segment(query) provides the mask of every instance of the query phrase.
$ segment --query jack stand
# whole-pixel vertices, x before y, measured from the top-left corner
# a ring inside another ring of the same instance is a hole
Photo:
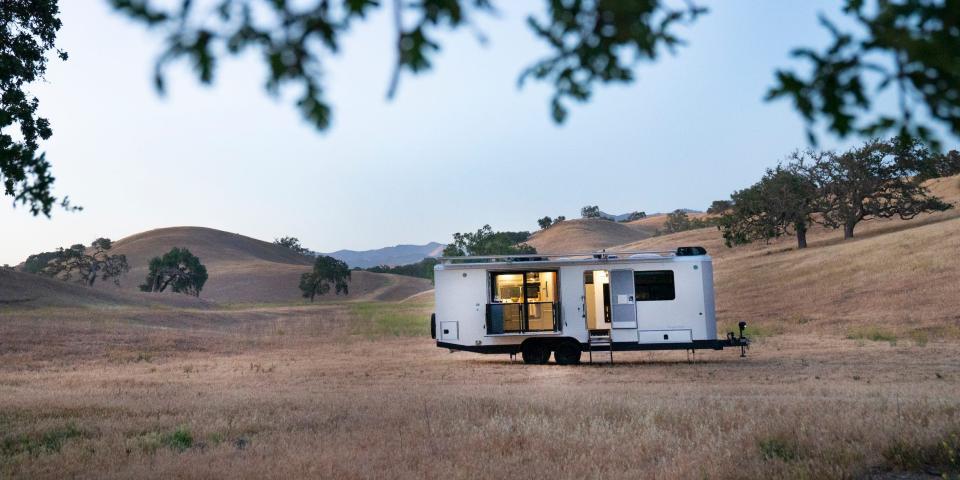
[[[746,351],[746,346],[743,342],[744,336],[744,331],[746,326],[746,322],[742,321],[738,323],[739,331],[739,336],[741,352],[740,358],[746,358],[745,349]]]

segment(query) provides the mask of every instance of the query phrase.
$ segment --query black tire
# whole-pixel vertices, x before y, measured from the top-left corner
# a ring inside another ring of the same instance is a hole
[[[556,346],[554,350],[554,357],[557,364],[562,365],[575,365],[580,363],[582,351],[578,343],[571,342],[563,342]]]
[[[548,363],[551,351],[546,345],[538,342],[526,342],[521,348],[521,353],[524,363],[542,365]]]

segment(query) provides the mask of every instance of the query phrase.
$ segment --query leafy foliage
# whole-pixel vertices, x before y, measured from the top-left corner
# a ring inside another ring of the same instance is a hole
[[[207,269],[201,262],[199,258],[194,255],[186,248],[175,247],[161,257],[154,257],[149,263],[149,269],[144,283],[139,286],[140,290],[146,292],[164,292],[169,286],[173,292],[189,294],[198,297],[208,277]]]
[[[443,252],[443,256],[496,255],[527,254],[536,254],[536,249],[524,243],[530,236],[530,232],[493,232],[491,225],[485,225],[474,233],[455,233],[453,237],[454,241],[446,246]]]
[[[708,208],[706,212],[709,214],[720,215],[724,213],[733,207],[733,202],[730,200],[714,200]]]
[[[34,259],[33,267],[39,267],[38,273],[63,280],[70,281],[76,277],[77,281],[91,287],[98,278],[104,281],[111,279],[119,285],[119,278],[130,270],[125,255],[108,255],[113,243],[108,238],[99,238],[92,242],[89,249],[80,243],[65,249],[59,248],[52,257],[48,252],[29,257]],[[44,257],[48,259],[46,263],[40,265]]]
[[[728,247],[737,244],[747,243],[758,240],[767,240],[784,235],[796,234],[799,249],[807,246],[806,233],[813,220],[813,215],[817,210],[819,195],[817,186],[805,173],[802,162],[795,162],[769,169],[761,180],[749,188],[734,193],[729,207],[717,222]],[[800,158],[799,152],[794,158]]]
[[[537,220],[538,225],[541,230],[548,228],[553,224],[553,219],[549,216],[545,216]]]
[[[922,180],[933,178],[952,176],[960,174],[960,153],[956,150],[952,150],[947,153],[940,155],[932,154],[921,160],[917,167],[918,171],[918,178]]]
[[[338,296],[342,291],[344,295],[348,295],[348,283],[351,277],[350,269],[345,262],[328,256],[318,256],[315,261],[313,271],[302,274],[299,286],[304,298],[308,298],[313,302],[316,295],[323,295],[329,292],[332,284]]]
[[[298,238],[290,236],[286,236],[274,240],[274,244],[287,248],[295,252],[300,254],[307,255],[310,253],[310,250],[302,246]]]
[[[581,218],[600,218],[601,216],[599,207],[595,205],[591,206],[588,205],[581,208]]]
[[[551,226],[562,222],[566,220],[566,216],[559,216],[554,219],[549,216],[546,216],[538,219],[537,223],[541,230],[547,229]]]
[[[50,215],[52,208],[57,201],[50,190],[54,180],[50,170],[50,165],[44,154],[38,152],[40,141],[49,139],[53,132],[48,120],[38,115],[39,100],[27,93],[26,88],[30,84],[43,79],[47,66],[47,53],[52,49],[61,60],[67,60],[67,53],[55,48],[56,35],[61,26],[57,0],[3,0],[0,4],[0,178],[3,182],[4,194],[14,198],[14,204],[26,205],[33,215]],[[66,196],[60,203],[64,208],[72,209]]]
[[[668,214],[665,222],[663,228],[657,230],[656,235],[671,234],[694,229],[703,228],[712,224],[708,221],[696,218],[690,218],[686,211],[679,209]]]
[[[952,207],[938,198],[929,195],[917,174],[922,165],[929,163],[932,153],[921,142],[908,138],[885,141],[873,140],[841,154],[828,153],[815,159],[809,170],[811,177],[820,189],[822,222],[830,228],[844,228],[844,238],[853,238],[855,226],[860,222],[874,218],[888,218],[896,216],[902,219],[909,219],[925,212],[946,210]]]
[[[50,252],[43,252],[29,256],[21,267],[21,271],[36,274],[41,273],[44,267],[45,267],[60,254],[56,251]]]
[[[622,222],[629,222],[639,220],[647,217],[646,212],[640,211],[634,211],[629,214]]]
[[[933,130],[923,119],[928,118],[956,135],[960,135],[960,18],[957,1],[949,0],[846,0],[843,12],[855,22],[860,35],[843,30],[824,16],[819,20],[833,37],[833,42],[822,53],[810,48],[796,48],[791,55],[807,62],[812,70],[806,75],[788,70],[777,70],[776,84],[768,93],[767,99],[787,98],[792,100],[795,108],[806,121],[811,142],[817,141],[811,127],[821,120],[830,131],[841,137],[853,134],[869,137],[889,133],[917,138],[938,146]],[[892,87],[896,89],[898,113],[875,112],[876,96]],[[915,114],[923,108],[923,115]]]
[[[153,29],[162,31],[167,45],[155,64],[155,85],[160,92],[164,90],[164,67],[173,60],[184,59],[191,64],[201,82],[212,83],[219,58],[255,50],[262,55],[268,67],[267,91],[276,96],[288,83],[299,87],[297,105],[303,116],[321,130],[329,128],[332,110],[325,99],[321,80],[323,59],[339,52],[341,36],[384,4],[373,0],[356,0],[295,2],[268,0],[217,0],[206,9],[191,1],[169,3],[156,0],[108,0],[114,9]],[[693,22],[705,10],[688,2],[683,8],[673,8],[658,0],[635,2],[605,1],[595,2],[547,0],[547,18],[528,17],[528,23],[536,35],[547,43],[551,53],[525,70],[520,77],[521,85],[528,77],[554,84],[551,111],[556,122],[562,122],[568,114],[565,100],[586,101],[596,83],[628,83],[633,81],[632,66],[640,60],[655,60],[663,48],[673,51],[683,41],[672,31],[676,24]],[[447,28],[455,29],[471,24],[472,15],[495,13],[491,0],[425,0],[421,2],[391,2],[396,38],[397,62],[388,87],[388,97],[395,95],[401,72],[420,73],[431,69],[433,55],[440,50],[438,31]]]
[[[410,264],[394,266],[390,266],[384,265],[371,267],[364,270],[375,273],[387,273],[429,279],[433,282],[434,276],[434,266],[438,264],[438,259],[428,257],[418,262]]]
[[[551,102],[551,115],[556,122],[563,122],[567,116],[566,100],[581,102],[589,101],[594,83],[630,83],[634,78],[631,64],[644,60],[656,60],[662,48],[672,52],[683,41],[670,30],[678,23],[691,23],[706,10],[687,1],[685,8],[676,9],[659,0],[629,1],[570,1],[548,0],[548,18],[528,17],[528,23],[538,37],[546,41],[552,51],[547,56],[525,70],[520,79],[521,84],[528,77],[549,81],[555,86]]]

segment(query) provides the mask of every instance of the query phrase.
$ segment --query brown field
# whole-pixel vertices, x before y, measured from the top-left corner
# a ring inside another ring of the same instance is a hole
[[[543,478],[801,478],[873,477],[890,472],[946,471],[960,439],[960,346],[955,342],[875,341],[826,335],[791,334],[760,338],[745,360],[733,351],[699,353],[690,361],[683,352],[617,353],[615,366],[528,366],[505,357],[441,351],[424,334],[429,303],[385,304],[332,303],[318,306],[208,310],[123,307],[88,309],[5,309],[0,325],[0,478],[446,478],[507,477],[530,471]]]
[[[702,352],[689,359],[684,352],[617,353],[615,366],[529,366],[508,358],[438,350],[426,334],[431,303],[429,283],[403,282],[314,305],[239,304],[111,289],[95,290],[0,270],[0,478],[458,478],[535,476],[546,478],[929,478],[960,474],[960,215],[957,209],[914,219],[867,222],[857,228],[857,239],[842,242],[840,233],[819,228],[810,233],[810,249],[796,250],[791,239],[727,249],[712,228],[642,239],[612,248],[672,249],[680,245],[704,245],[714,257],[719,324],[727,328],[744,319],[755,342],[746,360],[733,351]],[[232,258],[216,249],[203,253],[216,268],[260,262],[304,268],[281,258],[262,258],[257,243],[240,248],[243,258]],[[936,180],[931,188],[950,202],[960,200],[960,178]],[[222,299],[235,298],[228,288],[274,288],[265,274],[259,287],[227,282]]]

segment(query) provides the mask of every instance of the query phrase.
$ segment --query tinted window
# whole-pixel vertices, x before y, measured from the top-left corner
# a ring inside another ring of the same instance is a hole
[[[650,301],[675,300],[674,272],[670,270],[663,271],[634,271],[635,283],[635,297],[636,301]]]

